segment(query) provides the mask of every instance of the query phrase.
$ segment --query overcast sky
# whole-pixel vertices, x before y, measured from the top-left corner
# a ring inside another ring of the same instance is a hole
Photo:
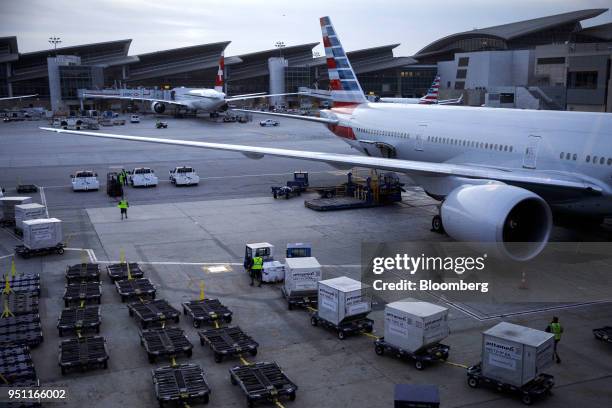
[[[287,46],[322,41],[317,17],[329,14],[346,50],[352,50],[393,43],[402,43],[395,51],[396,56],[411,55],[429,43],[446,35],[467,30],[582,9],[611,7],[611,0],[460,0],[427,1],[419,0],[306,0],[300,1],[278,0],[163,0],[0,0],[0,36],[17,36],[20,53],[49,48],[48,37],[52,35],[61,37],[64,46],[131,38],[130,54],[134,54],[219,41],[232,41],[225,52],[227,56],[273,48],[276,41],[283,41]],[[612,22],[612,13],[608,12],[583,24],[587,26]]]

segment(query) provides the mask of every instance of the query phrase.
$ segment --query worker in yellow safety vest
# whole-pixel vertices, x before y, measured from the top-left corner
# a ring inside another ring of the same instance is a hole
[[[124,216],[124,214],[126,219],[128,218],[127,211],[127,210],[129,206],[129,202],[123,197],[122,197],[118,204],[118,208],[120,209],[121,215],[121,220],[123,220]]]
[[[256,256],[252,258],[252,263],[250,268],[250,272],[251,280],[250,285],[252,286],[254,285],[254,281],[256,278],[259,282],[258,286],[261,287],[262,277],[263,262],[263,258],[259,256]]]
[[[564,330],[559,321],[558,317],[553,317],[552,322],[547,326],[546,332],[552,333],[554,336],[554,348],[553,359],[556,359],[557,364],[562,363],[558,353],[557,348],[558,344],[561,339],[561,336]]]

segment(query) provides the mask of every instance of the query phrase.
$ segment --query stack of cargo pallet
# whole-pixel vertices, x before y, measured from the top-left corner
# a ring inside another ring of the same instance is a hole
[[[95,368],[107,368],[109,357],[105,338],[97,335],[91,335],[92,332],[99,333],[101,324],[100,307],[101,296],[100,273],[99,265],[94,263],[82,263],[66,267],[65,276],[67,281],[64,297],[65,307],[59,316],[57,326],[60,337],[68,335],[73,337],[61,341],[59,347],[59,363],[62,375],[66,374],[70,371],[83,371]],[[97,303],[97,305],[90,305],[90,303]]]
[[[18,205],[27,204],[32,202],[32,197],[0,197],[0,226],[15,226],[15,206]]]
[[[182,304],[184,314],[189,315],[192,319],[193,328],[198,328],[203,324],[213,324],[222,322],[231,323],[233,313],[217,299],[202,299],[200,300],[193,300]]]
[[[135,279],[143,278],[144,274],[140,267],[138,263],[127,263],[123,262],[123,263],[110,264],[106,267],[109,278],[113,284],[114,283],[119,280],[124,280],[128,278],[128,265],[129,267],[129,271],[132,278]]]
[[[28,346],[20,345],[8,345],[0,348],[0,373],[2,373],[3,381],[1,386],[16,387],[38,387],[40,384],[32,360]]]
[[[62,221],[56,218],[42,218],[38,219],[33,219],[22,221],[23,239],[23,244],[15,247],[15,252],[25,258],[35,255],[44,255],[52,253],[63,254],[64,250],[62,227]]]
[[[129,315],[136,318],[136,319],[143,329],[145,329],[151,326],[162,326],[170,322],[179,323],[180,316],[180,312],[163,299],[158,299],[156,300],[142,301],[130,303],[128,306]]]
[[[117,292],[121,298],[122,303],[135,298],[141,299],[149,299],[154,300],[156,296],[156,287],[146,278],[132,278],[130,279],[116,280],[115,285]]]
[[[18,275],[14,277],[3,277],[0,284],[3,289],[8,278],[10,290],[9,293],[2,293],[1,303],[2,307],[6,306],[8,310],[0,319],[0,345],[26,345],[30,347],[37,347],[43,340],[42,328],[38,311],[38,302],[40,291],[40,277],[36,274]]]
[[[171,404],[175,405],[180,404],[184,406],[201,403],[208,404],[211,390],[204,373],[200,366],[196,364],[181,364],[179,365],[161,367],[153,370],[152,375],[155,392],[161,408],[166,404]]]
[[[193,346],[189,341],[182,329],[175,327],[164,327],[162,328],[154,328],[141,331],[141,343],[147,353],[149,362],[153,363],[160,357],[174,358],[181,354],[191,358]]]
[[[23,222],[27,220],[35,219],[39,219],[46,218],[46,207],[40,204],[36,203],[28,203],[26,204],[20,204],[14,206],[15,227],[15,232],[19,235],[23,235]]]

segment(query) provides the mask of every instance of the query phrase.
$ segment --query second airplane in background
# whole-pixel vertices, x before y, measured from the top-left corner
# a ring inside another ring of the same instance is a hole
[[[440,76],[436,76],[431,86],[428,90],[427,94],[420,98],[382,97],[376,100],[383,103],[415,104],[422,104],[455,105],[462,104],[463,95],[455,99],[439,100]]]

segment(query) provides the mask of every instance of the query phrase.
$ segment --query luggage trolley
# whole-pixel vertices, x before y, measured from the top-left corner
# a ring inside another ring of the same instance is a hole
[[[69,370],[76,369],[83,371],[93,368],[100,368],[107,369],[109,357],[104,337],[100,336],[91,336],[87,337],[80,337],[61,341],[59,348],[59,363],[62,375],[65,375]]]
[[[65,275],[68,284],[83,282],[100,282],[100,268],[98,264],[94,263],[82,263],[67,267]]]
[[[4,295],[4,294],[0,296],[0,305],[4,305],[5,299],[8,299],[8,306],[11,311],[15,316],[31,314],[38,314],[39,298],[35,293],[27,292],[12,293],[14,294]]]
[[[337,331],[337,336],[340,340],[344,340],[347,336],[363,332],[370,333],[373,331],[373,320],[366,317],[357,316],[354,318],[346,319],[336,325],[320,317],[316,311],[311,314],[311,325],[316,327],[320,325],[323,327]]]
[[[128,278],[127,267],[127,263],[119,263],[115,264],[110,264],[106,267],[108,275],[112,283],[118,280],[123,280]],[[136,279],[143,278],[144,274],[140,267],[138,263],[129,263],[130,273],[132,278]]]
[[[152,377],[156,395],[161,408],[168,403],[187,405],[201,403],[207,404],[209,401],[211,390],[206,380],[204,372],[198,364],[181,364],[174,366],[168,366],[162,367],[152,370]]]
[[[467,383],[472,388],[476,388],[483,384],[499,391],[519,395],[524,405],[531,405],[535,400],[552,394],[551,390],[554,385],[554,376],[547,374],[540,374],[531,381],[520,387],[505,383],[499,381],[485,376],[482,373],[481,362],[476,365],[472,366],[467,369]]]
[[[140,334],[141,340],[141,344],[145,349],[148,355],[148,359],[150,363],[154,363],[157,357],[175,357],[179,354],[183,354],[187,357],[191,357],[193,346],[186,337],[182,329],[175,327],[157,328],[142,330]]]
[[[73,333],[79,331],[85,332],[88,331],[100,332],[100,326],[101,322],[99,306],[87,306],[83,308],[69,308],[63,309],[57,323],[58,332],[61,338],[66,332]]]
[[[146,278],[139,278],[137,279],[128,279],[115,281],[116,290],[121,297],[121,301],[125,302],[134,298],[142,298],[155,299],[156,293],[156,287]]]
[[[612,326],[606,326],[601,328],[595,329],[593,331],[594,336],[599,340],[610,343],[612,344]]]
[[[386,342],[382,336],[375,341],[375,351],[377,355],[381,356],[386,353],[389,353],[401,359],[413,360],[416,370],[423,370],[426,366],[428,364],[440,361],[446,361],[449,354],[450,346],[438,343],[422,348],[413,352],[397,347]]]
[[[69,307],[71,304],[78,303],[82,301],[86,303],[94,303],[100,304],[101,300],[101,286],[99,282],[83,282],[81,283],[67,284],[63,298],[65,303],[65,307]]]
[[[214,353],[215,362],[220,363],[226,357],[238,356],[247,351],[251,356],[256,356],[259,344],[241,330],[240,327],[234,327],[225,327],[199,331],[200,342],[203,347],[206,343]]]
[[[192,317],[193,321],[193,328],[199,328],[203,324],[212,324],[216,321],[223,321],[229,324],[232,320],[232,312],[217,299],[204,299],[202,300],[194,300],[182,303],[183,309],[183,313]]]
[[[283,296],[288,302],[288,310],[292,310],[294,307],[313,308],[317,308],[318,299],[318,295],[316,291],[312,293],[304,295],[304,294],[293,295],[291,296],[287,295],[285,288],[281,286],[281,292]]]
[[[45,255],[55,253],[59,255],[63,254],[65,250],[65,246],[62,242],[54,246],[42,248],[33,249],[29,248],[24,245],[17,245],[15,248],[15,253],[20,256],[26,259],[32,256]]]
[[[37,296],[40,296],[40,274],[25,274],[23,275],[18,275],[9,280],[10,286],[14,293],[23,292],[28,292],[33,293]],[[0,285],[4,288],[6,278],[0,279]]]
[[[130,316],[135,316],[143,329],[147,328],[150,324],[164,325],[167,321],[179,322],[180,312],[173,307],[164,299],[158,299],[149,301],[135,302],[128,305],[128,309]]]
[[[15,345],[26,345],[32,348],[38,346],[43,340],[42,328],[38,314],[31,314],[27,315],[21,315],[10,317],[0,319],[0,345],[4,346],[12,344]]]
[[[24,384],[38,383],[37,375],[33,365],[29,349],[29,347],[22,345],[9,345],[0,348],[0,371],[8,383],[12,386]]]
[[[247,405],[249,408],[254,406],[256,402],[263,401],[268,401],[273,402],[279,397],[288,397],[291,401],[295,400],[298,387],[290,380],[276,363],[264,362],[259,362],[254,364],[237,366],[230,369],[230,380],[233,385],[239,385],[246,395]]]

